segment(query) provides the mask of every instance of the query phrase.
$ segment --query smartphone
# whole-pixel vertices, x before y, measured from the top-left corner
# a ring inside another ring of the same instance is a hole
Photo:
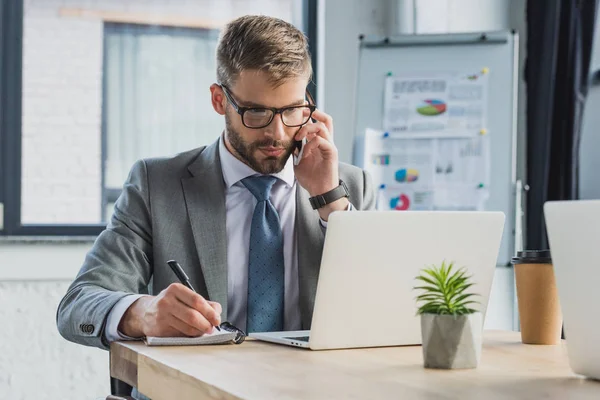
[[[306,137],[301,141],[294,141],[294,151],[293,155],[294,159],[294,165],[296,165],[297,166],[302,158],[304,145],[306,145],[307,141]],[[306,94],[308,98],[309,104],[315,104],[314,99],[308,90],[307,89]],[[309,122],[315,123],[316,121],[313,117]],[[297,150],[297,156],[296,153],[296,148]]]
[[[301,141],[294,141],[294,147],[295,149],[293,153],[294,163],[297,166],[302,158],[304,145],[308,142],[307,141],[306,137]],[[296,149],[297,151],[297,156],[296,153]]]

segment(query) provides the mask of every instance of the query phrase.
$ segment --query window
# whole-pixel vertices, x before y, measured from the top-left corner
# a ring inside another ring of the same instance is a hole
[[[104,39],[104,116],[103,127],[105,143],[103,147],[104,175],[103,193],[105,216],[110,215],[114,203],[133,163],[140,158],[170,155],[214,142],[224,127],[223,118],[213,111],[207,89],[215,80],[216,61],[215,54],[219,31],[215,29],[197,29],[118,24],[106,24]]]
[[[214,54],[220,27],[227,21],[240,15],[262,13],[279,17],[299,25],[301,20],[315,19],[316,0],[199,0],[194,2],[179,0],[147,2],[143,0],[115,1],[69,0],[19,0],[2,3],[2,74],[0,100],[2,119],[0,135],[0,211],[4,217],[0,229],[0,234],[69,235],[95,235],[103,229],[112,212],[112,206],[133,163],[139,158],[170,155],[213,142],[223,129],[223,122],[211,108],[208,86],[216,80]],[[316,20],[311,20],[308,28],[316,26]]]

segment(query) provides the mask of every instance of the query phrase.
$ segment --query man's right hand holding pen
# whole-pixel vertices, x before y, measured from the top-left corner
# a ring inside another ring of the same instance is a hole
[[[128,309],[121,320],[118,329],[123,335],[138,338],[148,336],[164,337],[179,336],[199,336],[206,333],[212,333],[215,326],[220,326],[222,308],[219,303],[209,301],[196,292],[180,283],[173,283],[156,296],[144,296],[135,301]]]

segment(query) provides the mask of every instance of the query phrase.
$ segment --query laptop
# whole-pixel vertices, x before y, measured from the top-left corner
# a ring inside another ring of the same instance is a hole
[[[454,261],[457,267],[465,266],[473,276],[474,286],[470,289],[479,294],[480,310],[485,316],[502,236],[505,217],[501,212],[391,211],[334,212],[329,219],[324,245],[310,331],[297,331],[253,333],[248,336],[261,340],[315,350],[410,345],[421,345],[420,317],[415,314],[418,308],[415,297],[419,294],[412,289],[416,284],[415,278],[423,267]]]
[[[564,324],[564,331],[570,366],[575,373],[591,378],[600,379],[600,315],[597,311],[597,306],[600,301],[600,260],[596,251],[600,245],[600,201],[582,200],[580,201],[569,201],[547,202],[544,206],[544,213]]]

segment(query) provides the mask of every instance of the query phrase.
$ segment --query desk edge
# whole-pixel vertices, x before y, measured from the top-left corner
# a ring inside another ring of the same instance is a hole
[[[138,387],[138,353],[131,349],[117,342],[115,342],[110,344],[110,376],[126,383],[133,387]]]

